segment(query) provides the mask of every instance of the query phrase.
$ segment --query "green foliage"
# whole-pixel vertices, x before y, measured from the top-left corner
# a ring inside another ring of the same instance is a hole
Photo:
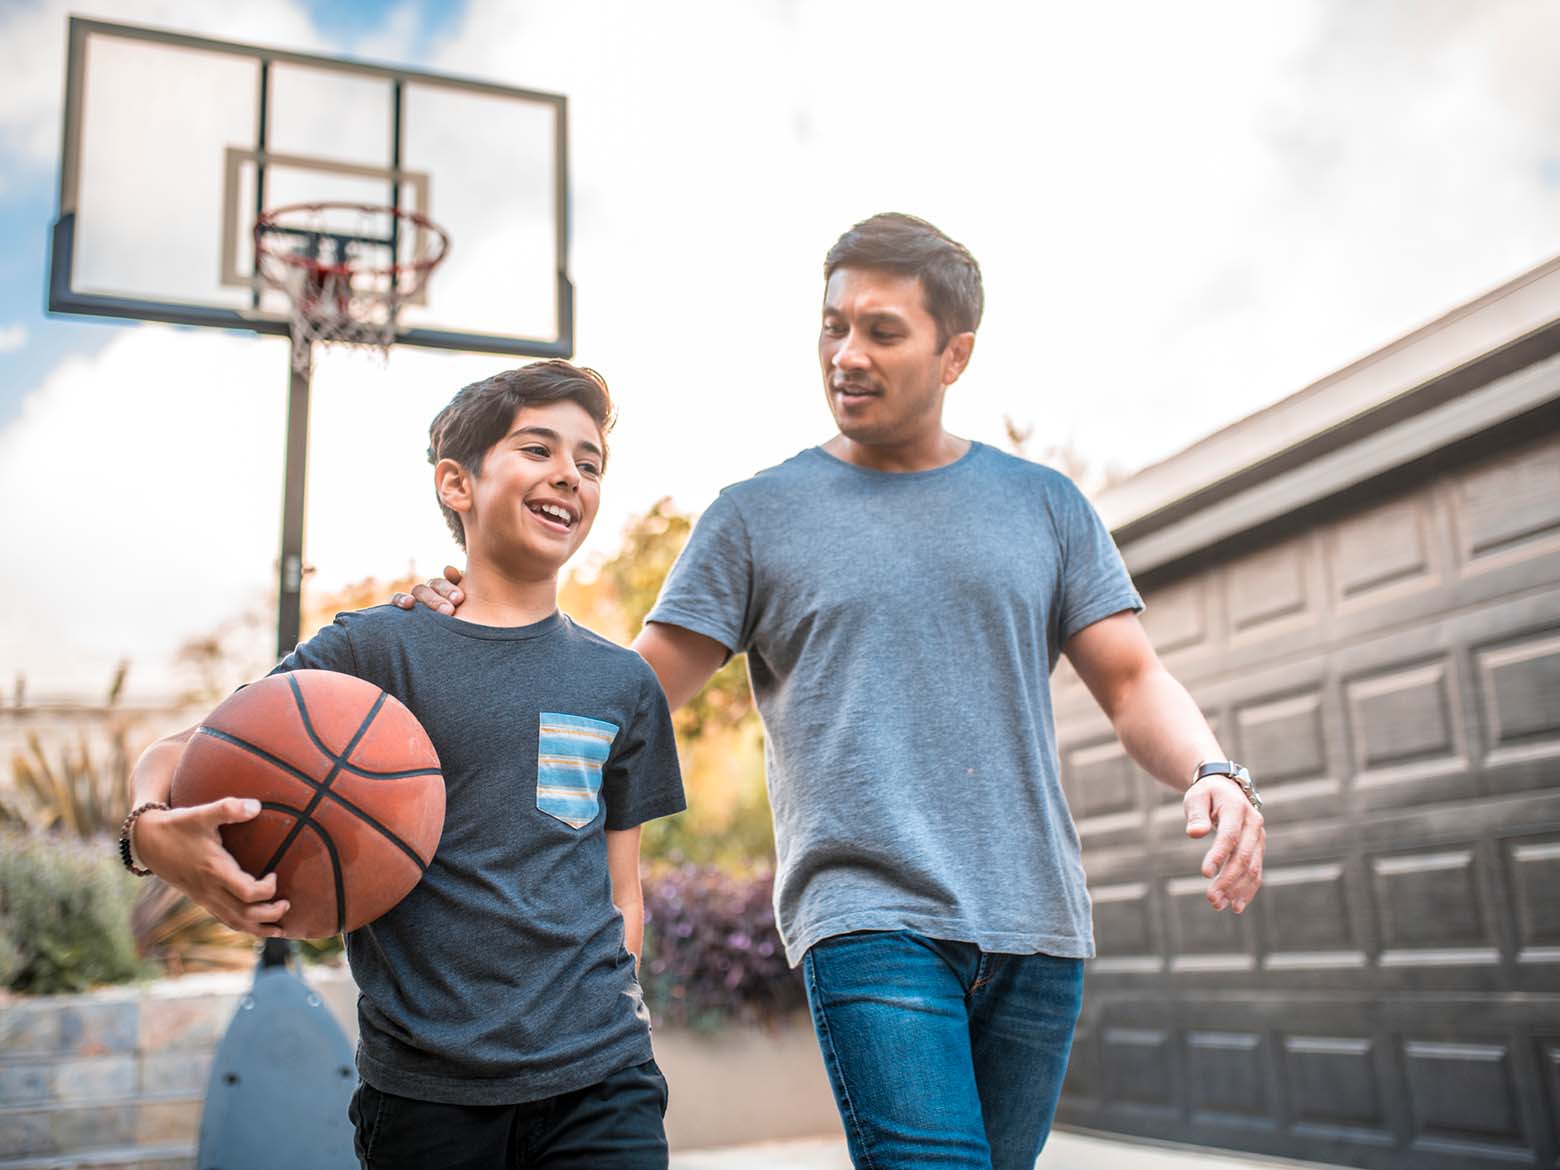
[[[654,604],[669,571],[691,533],[694,518],[677,511],[670,498],[662,498],[645,513],[632,519],[626,527],[619,553],[600,567],[599,578],[610,588],[629,635],[637,633]],[[695,737],[709,730],[734,728],[748,720],[756,720],[744,662],[736,657],[719,670],[703,690],[678,713],[678,732]]]
[[[130,776],[137,753],[131,744],[130,722],[121,705],[130,663],[120,662],[106,695],[101,733],[107,748],[95,753],[85,731],[51,755],[36,733],[28,735],[26,752],[13,753],[11,769],[17,800],[0,799],[0,825],[15,830],[50,834],[63,851],[72,837],[110,855],[130,799]],[[248,965],[253,939],[224,927],[198,906],[154,878],[139,884],[120,867],[116,870],[129,884],[135,911],[126,908],[123,923],[133,939],[135,953],[158,962],[174,974],[195,969]],[[21,955],[35,946],[58,949],[58,942],[46,936],[34,941],[35,919],[0,924],[0,930]],[[6,965],[5,943],[0,941],[0,974]],[[66,966],[75,961],[61,951],[57,959]]]
[[[21,799],[17,802],[0,799],[0,823],[16,828],[55,829],[80,838],[115,833],[128,808],[129,775],[132,764],[128,725],[119,708],[130,663],[119,663],[106,696],[106,756],[96,759],[84,731],[75,742],[63,745],[52,760],[35,732],[28,735],[26,752],[14,752],[10,764],[13,784]]]
[[[80,991],[99,983],[127,981],[141,973],[129,920],[135,895],[135,879],[124,871],[108,838],[80,839],[55,833],[25,832],[0,829],[0,971],[10,989],[38,994]]]
[[[774,849],[772,819],[766,795],[760,790],[755,797],[743,800],[723,818],[725,824],[713,831],[694,807],[682,813],[652,821],[644,826],[640,852],[647,863],[661,862],[715,866],[733,875],[746,874],[773,863]]]

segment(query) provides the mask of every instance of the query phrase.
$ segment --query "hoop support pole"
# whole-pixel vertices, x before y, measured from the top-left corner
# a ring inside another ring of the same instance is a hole
[[[290,653],[299,642],[301,617],[301,586],[304,573],[303,552],[304,507],[305,503],[312,357],[312,345],[308,341],[294,338],[289,370],[289,393],[286,458],[278,580],[277,654],[279,659]]]

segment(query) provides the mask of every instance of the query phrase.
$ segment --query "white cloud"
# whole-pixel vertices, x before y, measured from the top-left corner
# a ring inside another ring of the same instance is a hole
[[[29,331],[26,325],[16,322],[0,328],[0,354],[13,353],[19,351],[26,345],[29,335]]]
[[[36,0],[0,7],[0,74],[7,82],[0,90],[0,143],[8,162],[46,173],[56,165],[61,123],[61,103],[66,60],[68,18],[73,15],[119,23],[147,25],[191,34],[311,51],[324,48],[301,2],[282,0],[216,5],[203,0],[106,0],[85,9],[77,0]]]

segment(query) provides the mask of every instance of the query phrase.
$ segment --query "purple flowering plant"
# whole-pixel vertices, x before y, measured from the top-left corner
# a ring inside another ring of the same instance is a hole
[[[640,974],[652,1015],[657,1022],[707,1030],[731,1023],[773,1025],[805,1008],[805,994],[799,972],[788,968],[772,911],[772,874],[766,871],[738,876],[715,866],[689,863],[656,867],[646,874],[644,885],[646,920],[645,953]]]

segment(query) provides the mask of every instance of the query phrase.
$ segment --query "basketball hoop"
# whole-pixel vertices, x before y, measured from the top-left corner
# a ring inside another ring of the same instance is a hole
[[[262,212],[254,226],[255,255],[259,279],[288,297],[294,366],[301,371],[308,369],[313,342],[344,344],[376,351],[384,358],[395,341],[400,308],[417,300],[429,276],[448,254],[450,244],[448,232],[420,213],[387,206],[328,201],[285,206]]]

